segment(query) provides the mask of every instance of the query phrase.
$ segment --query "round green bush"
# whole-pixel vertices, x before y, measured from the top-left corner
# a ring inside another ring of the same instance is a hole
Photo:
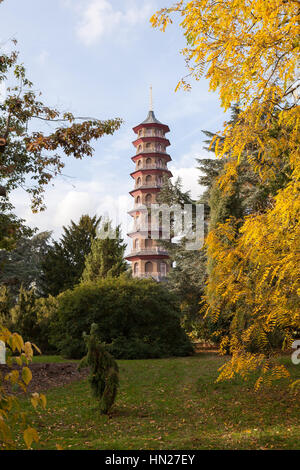
[[[128,359],[153,358],[173,356],[185,356],[191,354],[193,350],[190,342],[180,325],[180,313],[175,299],[165,286],[150,280],[129,279],[120,277],[104,279],[95,283],[85,283],[65,292],[58,296],[58,307],[51,325],[50,337],[53,343],[66,358],[81,358],[85,352],[85,347],[82,334],[89,331],[92,323],[98,324],[99,339],[107,344],[107,349],[114,357]]]

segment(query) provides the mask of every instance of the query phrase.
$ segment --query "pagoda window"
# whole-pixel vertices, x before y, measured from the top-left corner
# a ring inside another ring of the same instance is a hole
[[[138,152],[139,154],[142,150],[142,145],[139,145],[138,148]]]
[[[147,166],[151,166],[152,162],[151,158],[147,158],[146,160],[146,164]]]
[[[142,162],[143,161],[139,160],[137,165],[139,166],[137,167],[140,167],[142,163]]]
[[[146,184],[150,184],[152,180],[152,179],[151,175],[147,175],[146,178]]]
[[[152,195],[151,194],[147,194],[145,199],[146,203],[146,204],[150,204],[152,200]]]
[[[151,147],[151,143],[146,143],[146,149],[150,149]]]
[[[160,265],[160,271],[161,275],[165,277],[167,274],[167,266],[165,262],[161,262]]]
[[[136,199],[136,204],[139,205],[141,201],[141,199],[139,195]]]
[[[134,265],[134,274],[137,275],[139,271],[138,263],[136,262]]]
[[[137,180],[137,183],[136,183],[138,187],[141,185],[141,179],[140,176]]]
[[[145,272],[151,274],[153,271],[153,266],[152,262],[147,262],[145,265]]]
[[[146,248],[150,248],[152,245],[152,240],[150,239],[145,239],[145,246]]]
[[[158,167],[161,168],[162,168],[163,164],[162,166],[162,161],[160,158],[158,161]]]

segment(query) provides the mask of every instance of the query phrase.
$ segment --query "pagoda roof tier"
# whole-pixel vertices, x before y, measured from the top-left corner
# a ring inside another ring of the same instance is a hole
[[[134,254],[136,255],[129,255],[124,258],[127,260],[136,261],[141,259],[144,260],[148,260],[165,259],[169,259],[169,255],[165,254],[158,255],[156,254],[150,255],[143,254],[145,255],[140,255]]]
[[[156,168],[152,167],[154,168],[140,168],[137,170],[136,170],[130,174],[132,178],[138,177],[141,176],[146,173],[150,175],[160,174],[162,172],[166,173],[170,178],[173,176],[170,170],[163,168]]]
[[[157,152],[141,152],[135,155],[131,158],[133,162],[136,162],[138,159],[143,158],[151,158],[155,157],[164,158],[166,162],[170,162],[172,160],[169,154],[163,152],[159,152],[155,151]]]
[[[145,142],[150,143],[148,142],[153,142],[165,144],[166,146],[170,146],[171,145],[169,140],[163,137],[155,136],[145,136],[147,137],[142,136],[131,143],[136,147],[140,144]]]
[[[156,188],[153,184],[152,186],[141,186],[138,188],[136,188],[129,192],[129,194],[133,196],[134,198],[134,194],[139,192],[140,190],[141,194],[143,193],[156,193],[160,191],[161,190],[161,186],[156,185]]]
[[[159,128],[164,130],[164,132],[169,132],[170,130],[168,126],[160,122],[155,116],[154,111],[150,110],[146,119],[141,123],[133,128],[134,133],[138,133],[139,130],[144,127],[148,127],[152,128],[154,127]]]
[[[151,204],[145,205],[147,204],[138,204],[140,205],[135,205],[132,209],[127,212],[127,213],[131,215],[131,214],[138,213],[144,213],[144,214],[150,210],[151,208]]]
[[[163,231],[161,226],[159,230],[151,230],[151,225],[150,223],[147,231],[147,229],[143,230],[134,230],[131,232],[127,233],[127,237],[133,238],[137,236],[138,235],[145,235],[140,238],[144,238],[146,239],[150,237],[151,238],[155,240],[170,240],[169,233]],[[166,236],[165,238],[161,238],[164,233]]]
[[[152,248],[138,249],[134,249],[127,255],[130,256],[151,255],[167,255],[168,257],[168,251],[164,248],[160,246],[156,246]]]

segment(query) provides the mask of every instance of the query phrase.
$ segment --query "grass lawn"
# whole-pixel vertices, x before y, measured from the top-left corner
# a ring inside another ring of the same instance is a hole
[[[134,449],[169,449],[295,449],[300,448],[300,418],[299,396],[290,394],[282,384],[269,391],[254,392],[250,385],[237,381],[214,384],[218,367],[223,364],[225,359],[212,354],[202,354],[194,357],[153,360],[143,360],[119,361],[121,382],[120,391],[110,417],[100,415],[97,410],[95,401],[91,396],[87,380],[48,390],[47,395],[48,404],[46,411],[32,412],[32,408],[28,406],[33,426],[38,430],[42,442],[34,448],[55,449],[57,443],[65,449],[109,449],[113,450]],[[287,357],[283,359],[294,376],[299,375],[299,366],[293,366]],[[53,361],[62,360],[54,356]],[[48,359],[40,357],[40,362]]]

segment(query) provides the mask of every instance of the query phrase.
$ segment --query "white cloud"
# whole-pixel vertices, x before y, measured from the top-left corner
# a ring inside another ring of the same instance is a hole
[[[37,55],[36,59],[37,63],[42,66],[46,64],[49,57],[49,53],[45,50],[43,50]]]
[[[204,159],[213,158],[213,154],[203,149],[203,141],[198,140],[192,143],[186,153],[178,157],[169,164],[169,168],[173,175],[173,183],[179,176],[182,181],[182,186],[184,191],[190,191],[193,199],[197,200],[202,193],[203,193],[205,189],[203,186],[199,185],[198,180],[201,174],[197,168],[198,164],[196,159]]]
[[[59,227],[66,224],[66,220],[75,220],[79,218],[81,214],[88,213],[94,209],[93,199],[93,195],[86,191],[79,191],[73,190],[66,193],[62,200],[61,200],[57,206],[53,220],[54,226]],[[55,201],[52,194],[50,209],[54,210],[53,204]]]
[[[125,129],[127,130],[123,131],[121,135],[120,134],[115,138],[111,144],[111,148],[116,152],[125,151],[132,151],[132,142],[135,138],[131,129]]]
[[[151,14],[154,10],[150,2],[145,2],[142,6],[140,1],[130,1],[126,0],[122,2],[124,10],[114,8],[112,0],[89,0],[88,5],[85,0],[84,7],[80,8],[81,20],[78,25],[77,34],[80,39],[85,45],[89,46],[97,42],[105,36],[109,36],[113,34],[119,38],[125,39],[125,33],[145,20],[150,18]]]
[[[198,184],[198,179],[201,173],[197,169],[193,167],[187,168],[181,168],[169,167],[173,175],[173,183],[179,177],[181,178],[183,191],[190,191],[191,197],[196,201],[203,192],[204,188]]]
[[[30,208],[30,201],[28,196],[23,190],[19,189],[12,194],[11,201],[15,206],[17,215],[25,220],[28,225],[32,227],[38,227],[39,231],[45,231],[52,230],[54,238],[59,238],[63,226],[69,225],[71,220],[77,221],[82,214],[99,215],[107,215],[113,220],[114,224],[122,224],[124,236],[129,228],[130,218],[127,213],[132,205],[132,198],[126,193],[126,189],[119,185],[108,177],[106,182],[99,184],[97,180],[91,181],[76,181],[75,185],[71,185],[68,181],[58,180],[53,187],[48,187],[45,194],[45,199],[47,207],[45,211],[35,214],[33,214]]]
[[[172,165],[177,168],[189,168],[192,166],[196,167],[197,165],[196,159],[205,158],[212,158],[212,153],[205,150],[203,141],[198,140],[192,143],[186,153],[176,157],[176,161],[172,161]],[[175,142],[175,146],[178,144]]]

